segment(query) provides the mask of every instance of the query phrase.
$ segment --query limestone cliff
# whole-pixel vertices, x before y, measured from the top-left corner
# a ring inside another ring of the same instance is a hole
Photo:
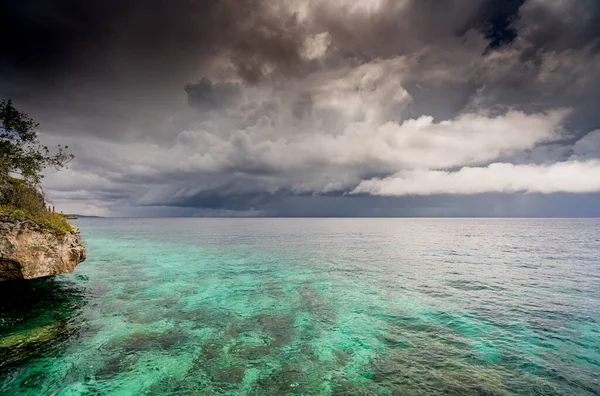
[[[86,259],[86,249],[81,245],[79,237],[75,231],[62,234],[50,232],[34,222],[20,219],[12,215],[6,214],[0,214],[0,281],[22,279],[33,279],[63,273],[72,272],[77,265]]]

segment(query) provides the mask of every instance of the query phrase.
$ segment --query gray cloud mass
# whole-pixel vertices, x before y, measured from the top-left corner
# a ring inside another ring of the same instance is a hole
[[[64,0],[26,0],[1,3],[0,93],[40,122],[43,142],[68,144],[77,157],[66,171],[47,174],[44,186],[57,206],[67,212],[117,216],[597,216],[600,199],[600,113],[596,110],[600,88],[600,4],[595,0],[395,0],[193,0],[187,1],[135,0],[91,2]]]

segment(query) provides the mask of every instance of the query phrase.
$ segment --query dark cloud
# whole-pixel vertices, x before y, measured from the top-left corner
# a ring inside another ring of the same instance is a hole
[[[184,214],[191,215],[217,215],[221,213],[227,216],[234,212],[241,214],[281,217],[385,217],[393,216],[406,217],[420,216],[435,217],[594,217],[600,216],[600,209],[597,205],[600,196],[596,194],[573,195],[569,194],[542,195],[538,194],[528,195],[485,194],[458,197],[450,195],[423,197],[407,197],[399,198],[363,196],[323,195],[317,196],[308,194],[298,195],[282,193],[273,194],[247,194],[237,195],[214,193],[204,193],[181,202],[166,203],[164,207],[170,208],[172,215]]]
[[[598,23],[600,16],[600,3],[595,0],[581,0],[576,2],[529,0],[520,8],[521,19],[513,24],[521,35],[525,35],[532,46],[526,54],[530,55],[544,51],[566,51],[579,50],[591,46],[594,51],[598,51],[600,47],[600,27]]]
[[[256,82],[262,78],[267,64],[283,73],[293,72],[300,62],[301,28],[292,14],[285,18],[275,14],[271,2],[256,0],[195,0],[171,2],[162,0],[112,0],[85,3],[68,0],[25,0],[17,2],[3,2],[0,9],[4,18],[0,29],[3,61],[0,65],[2,72],[23,73],[55,82],[72,74],[95,72],[94,77],[125,79],[123,75],[138,74],[140,78],[170,78],[169,73],[188,71],[210,61],[210,56],[225,52],[230,55],[233,68],[247,81]]]
[[[209,79],[204,77],[198,83],[185,85],[185,91],[188,96],[188,102],[191,107],[201,110],[216,110],[232,104],[236,101],[241,94],[242,90],[240,84],[224,83],[220,82],[215,84]]]
[[[13,98],[18,105],[35,116],[45,128],[69,135],[86,134],[124,140],[148,137],[173,136],[168,132],[174,116],[179,120],[175,129],[188,126],[190,120],[183,116],[186,94],[181,88],[193,81],[198,81],[209,71],[215,69],[215,60],[227,56],[227,64],[218,64],[216,74],[231,73],[254,84],[265,78],[268,70],[270,79],[299,70],[299,39],[294,32],[299,29],[291,18],[283,20],[276,16],[267,2],[255,0],[196,0],[173,2],[158,0],[112,0],[85,3],[67,0],[26,0],[17,2],[1,2],[0,11],[4,21],[0,26],[0,75],[0,96]],[[215,91],[224,89],[223,83],[216,83]]]
[[[256,83],[266,78],[294,75],[307,70],[302,54],[305,36],[309,32],[327,31],[331,34],[334,46],[346,53],[363,54],[370,56],[392,56],[413,51],[424,45],[440,45],[461,37],[471,28],[483,31],[492,48],[512,42],[516,34],[515,22],[522,0],[499,1],[451,0],[441,2],[431,0],[404,2],[385,1],[368,15],[368,21],[356,8],[356,2],[345,2],[341,8],[332,6],[337,2],[315,2],[309,10],[310,20],[302,20],[296,12],[281,13],[282,5],[264,0],[196,0],[173,2],[161,0],[114,0],[86,3],[70,0],[24,0],[17,2],[3,2],[0,9],[4,19],[0,29],[2,55],[0,69],[4,73],[14,73],[51,84],[60,83],[62,79],[93,72],[95,78],[123,80],[130,78],[170,78],[171,73],[187,73],[211,60],[211,56],[226,53],[235,72],[247,82]],[[552,13],[534,7],[536,37],[545,37],[557,19]],[[562,22],[562,27],[579,29],[577,33],[598,34],[594,24],[575,25]]]
[[[168,2],[158,0],[140,1],[130,0],[83,3],[69,0],[26,0],[17,2],[3,2],[2,11],[6,23],[2,23],[2,49],[4,60],[2,67],[5,72],[20,72],[52,80],[59,80],[73,73],[95,72],[94,77],[112,77],[123,78],[123,73],[134,72],[143,74],[152,68],[204,56],[215,43],[213,19],[217,13],[215,1],[184,2],[185,7],[174,7]]]
[[[347,54],[367,54],[386,57],[409,53],[427,46],[456,46],[471,29],[482,32],[489,43],[489,48],[493,49],[511,43],[517,35],[517,30],[513,23],[518,19],[519,9],[525,0],[449,0],[445,1],[427,0],[415,0],[404,2],[387,0],[378,2],[379,6],[369,9],[368,20],[360,9],[360,2],[344,2],[344,6],[338,8],[339,2],[324,2],[319,4],[315,13],[315,19],[319,27],[330,32],[336,45]]]

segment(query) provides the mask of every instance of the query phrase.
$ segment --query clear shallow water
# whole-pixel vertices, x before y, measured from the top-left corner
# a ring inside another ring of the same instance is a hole
[[[78,219],[90,258],[70,274],[22,284],[0,283],[0,394],[118,395],[163,394],[340,394],[388,395],[397,394],[600,394],[600,220],[429,219]]]

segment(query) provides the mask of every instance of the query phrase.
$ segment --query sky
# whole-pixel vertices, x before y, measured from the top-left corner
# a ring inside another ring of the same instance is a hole
[[[0,3],[0,95],[41,123],[39,133],[43,143],[68,145],[75,158],[64,171],[47,171],[43,186],[59,211],[104,216],[463,216],[600,217],[600,2],[593,0],[108,0],[94,2],[73,0],[13,0]]]

